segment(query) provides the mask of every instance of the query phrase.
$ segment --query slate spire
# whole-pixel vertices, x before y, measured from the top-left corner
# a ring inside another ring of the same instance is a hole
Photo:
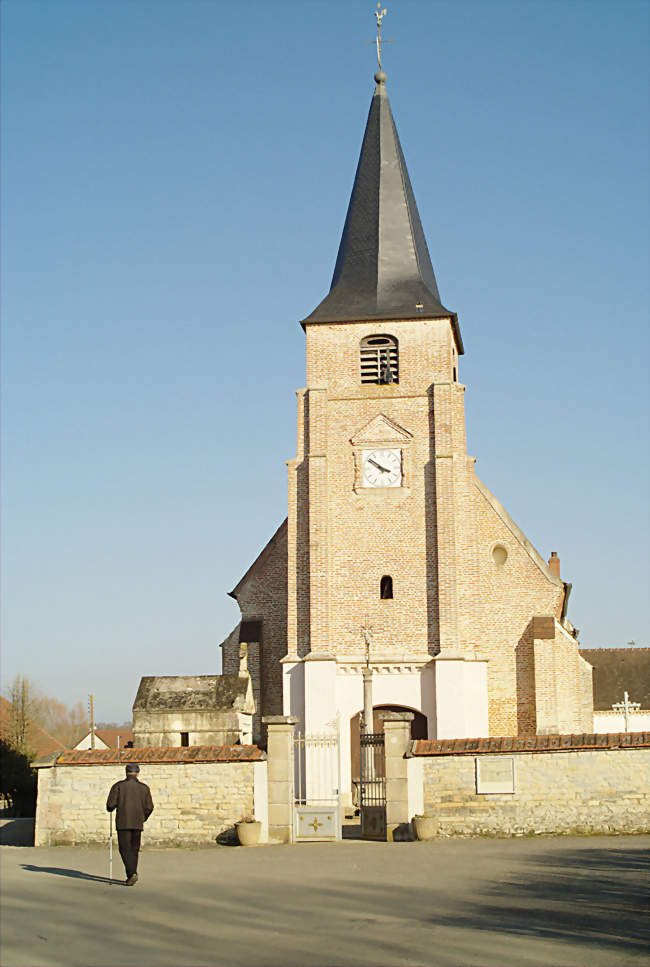
[[[385,85],[386,74],[381,70],[375,74],[376,86],[371,103],[359,160],[329,294],[302,324],[425,317],[431,318],[450,317],[456,333],[459,351],[463,351],[455,315],[442,304],[402,150],[393,118]]]

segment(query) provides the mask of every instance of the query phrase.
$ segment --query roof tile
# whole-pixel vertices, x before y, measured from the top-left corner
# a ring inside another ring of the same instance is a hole
[[[234,762],[254,762],[266,759],[266,753],[255,745],[232,745],[228,746],[153,747],[143,747],[118,750],[114,749],[100,750],[68,751],[59,756],[56,765],[73,765],[86,766],[107,764],[116,765],[125,765],[130,762],[141,764],[183,763]]]
[[[642,710],[650,708],[650,648],[629,647],[614,649],[580,649],[580,654],[594,669],[593,675],[594,711],[611,711],[612,705],[623,700],[624,691],[628,691],[630,700],[639,702]]]
[[[556,735],[545,735],[514,737],[502,737],[435,740],[417,740],[413,742],[411,754],[415,756],[436,756],[489,754],[506,754],[530,752],[547,752],[601,749],[633,748],[650,747],[650,732],[629,733]]]

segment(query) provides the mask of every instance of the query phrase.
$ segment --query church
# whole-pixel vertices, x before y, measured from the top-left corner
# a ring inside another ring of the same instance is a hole
[[[305,734],[339,732],[342,791],[349,794],[365,686],[376,714],[383,709],[413,712],[412,737],[434,739],[588,732],[593,728],[592,666],[580,656],[577,633],[566,615],[571,585],[562,579],[557,553],[545,559],[475,472],[475,458],[467,454],[460,360],[465,351],[457,315],[442,302],[387,93],[385,72],[378,71],[329,294],[301,322],[306,342],[306,386],[297,391],[297,453],[288,462],[288,516],[231,592],[241,611],[241,622],[221,645],[224,675],[237,675],[244,655],[255,697],[253,740],[263,741],[263,716],[294,715]]]

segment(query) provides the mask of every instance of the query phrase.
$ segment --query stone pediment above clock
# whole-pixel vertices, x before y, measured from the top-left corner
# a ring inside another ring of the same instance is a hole
[[[383,414],[379,414],[371,420],[350,439],[350,443],[354,446],[372,445],[406,444],[412,440],[412,434],[401,426],[391,420]]]

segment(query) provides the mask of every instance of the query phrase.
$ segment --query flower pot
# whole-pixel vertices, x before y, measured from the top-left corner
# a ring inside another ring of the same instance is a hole
[[[243,846],[254,846],[259,843],[261,832],[261,821],[242,821],[235,824],[239,843]]]
[[[422,815],[418,815],[413,817],[412,823],[417,840],[422,841],[429,841],[436,838],[439,830],[439,822],[436,818]]]

